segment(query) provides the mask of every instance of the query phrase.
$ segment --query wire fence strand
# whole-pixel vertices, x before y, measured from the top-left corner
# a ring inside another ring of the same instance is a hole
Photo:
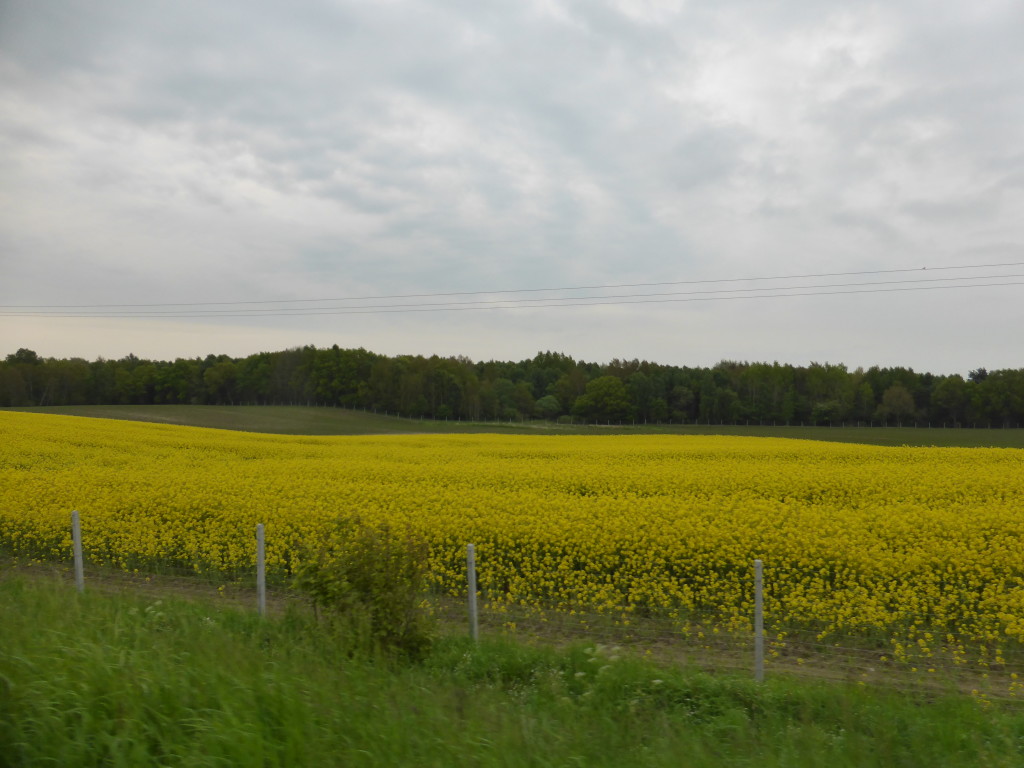
[[[763,667],[766,674],[887,686],[908,691],[953,691],[994,698],[1024,701],[1024,645],[1009,638],[975,637],[950,627],[930,627],[925,617],[913,617],[907,626],[849,631],[782,621],[768,614],[765,618]],[[510,637],[522,641],[555,645],[585,643],[619,648],[666,663],[681,663],[710,671],[755,672],[753,617],[637,612],[635,605],[597,609],[583,605],[520,605],[503,596],[480,595],[477,611],[480,637]],[[89,589],[113,592],[131,592],[154,597],[213,598],[234,606],[257,610],[258,599],[256,566],[214,569],[204,564],[168,560],[148,563],[145,568],[133,568],[113,563],[107,553],[91,553],[86,539],[82,548],[85,581]],[[460,595],[432,593],[422,603],[441,633],[471,632],[465,591]],[[274,616],[309,605],[291,585],[287,574],[267,574],[266,611]],[[59,578],[71,584],[77,579],[71,559],[25,562],[9,560],[10,571]],[[765,572],[766,587],[771,573]]]

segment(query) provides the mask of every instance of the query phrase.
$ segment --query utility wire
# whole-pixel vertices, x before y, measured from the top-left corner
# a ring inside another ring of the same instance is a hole
[[[0,305],[0,310],[15,309],[100,309],[170,307],[237,306],[259,304],[289,304],[381,300],[415,298],[435,298],[461,296],[510,294],[651,287],[805,279],[908,273],[915,272],[1002,268],[1024,266],[1024,261],[1006,263],[925,267],[807,274],[675,281],[540,288],[508,289],[484,291],[471,291],[339,297],[316,299],[297,299],[201,302],[119,304],[13,305]]]
[[[891,288],[870,288],[851,290],[821,291],[813,290],[814,286],[808,286],[809,292],[679,298],[667,298],[603,301],[589,301],[585,303],[569,304],[565,303],[531,304],[521,303],[480,306],[450,305],[437,307],[426,305],[417,305],[374,308],[358,307],[339,309],[283,309],[263,315],[242,314],[245,310],[236,313],[214,314],[209,311],[139,314],[24,314],[0,312],[0,316],[15,317],[91,318],[213,318],[334,315],[415,313],[546,308],[569,308],[599,306],[701,302],[739,300],[787,298],[812,296],[884,293],[1014,286],[1024,285],[1024,281],[952,285],[937,285]],[[780,290],[805,290],[798,287]]]
[[[887,281],[869,281],[863,282],[756,288],[734,288],[680,292],[638,293],[518,299],[507,299],[401,304],[365,305],[351,307],[277,308],[234,309],[222,310],[153,310],[125,311],[113,309],[107,312],[85,314],[51,310],[40,310],[15,316],[59,317],[66,316],[140,317],[149,315],[158,316],[247,316],[320,313],[338,310],[382,310],[442,308],[512,308],[553,301],[566,302],[603,301],[626,299],[753,293],[772,291],[816,290],[831,288],[854,288],[858,287],[1000,279],[1007,278],[1022,278],[1024,274],[1002,274]]]

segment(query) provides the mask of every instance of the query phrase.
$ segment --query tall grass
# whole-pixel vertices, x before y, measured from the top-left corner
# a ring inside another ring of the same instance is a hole
[[[760,686],[745,678],[714,677],[687,670],[665,668],[594,645],[554,650],[501,641],[476,645],[460,638],[439,638],[425,658],[415,663],[385,658],[353,645],[302,610],[272,620],[205,602],[75,593],[64,584],[10,578],[0,582],[0,764],[79,766],[742,766],[1015,766],[1024,764],[1024,714],[1008,705],[955,696],[920,698],[863,688],[774,680]]]

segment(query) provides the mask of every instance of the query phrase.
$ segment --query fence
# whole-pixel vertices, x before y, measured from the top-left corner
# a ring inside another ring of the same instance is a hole
[[[922,618],[917,634],[911,633],[904,648],[883,633],[829,633],[827,637],[807,626],[787,625],[765,614],[764,597],[766,575],[761,559],[751,562],[752,616],[736,618],[728,627],[707,618],[638,615],[634,605],[598,611],[581,606],[558,610],[509,602],[499,595],[485,595],[479,591],[475,546],[466,545],[466,595],[463,600],[436,594],[427,603],[441,627],[450,632],[467,632],[475,641],[481,636],[508,635],[551,643],[585,641],[604,648],[628,648],[667,663],[683,663],[711,671],[748,671],[759,683],[768,675],[782,675],[870,684],[888,684],[903,689],[953,689],[997,698],[1024,698],[1024,646],[1008,642],[977,646],[977,640],[944,630],[937,638]],[[71,515],[74,582],[80,592],[86,588],[86,565],[97,575],[96,584],[165,589],[169,583],[190,592],[229,593],[237,603],[253,605],[262,616],[269,612],[264,525],[255,526],[255,569],[217,575],[218,586],[180,571],[157,573],[119,572],[88,562],[78,510]],[[270,585],[272,607],[279,608],[293,595],[282,582]]]
[[[627,420],[595,419],[566,415],[553,420],[520,416],[513,418],[475,418],[456,416],[440,418],[375,408],[349,407],[345,410],[353,410],[412,422],[449,423],[460,423],[486,425],[503,425],[538,421],[578,427],[596,426],[615,427],[655,426],[660,427],[754,427],[817,428],[887,429],[891,428],[935,430],[1012,430],[1022,428],[1022,422],[1014,420],[956,420],[944,421],[912,418],[872,419],[839,419],[825,418],[813,419],[737,418],[701,417],[690,419],[631,419]],[[305,406],[318,408],[339,407],[309,400]],[[293,402],[287,405],[303,405]]]

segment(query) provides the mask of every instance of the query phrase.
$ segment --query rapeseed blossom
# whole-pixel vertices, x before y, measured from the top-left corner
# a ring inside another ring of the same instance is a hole
[[[929,657],[943,650],[954,658],[997,658],[1001,647],[1024,641],[1024,450],[887,447],[777,439],[700,436],[526,436],[460,435],[309,437],[246,434],[196,428],[3,412],[0,416],[0,547],[19,557],[67,557],[70,551],[69,511],[78,508],[90,558],[132,571],[167,564],[224,572],[253,566],[255,524],[266,525],[268,568],[286,576],[303,547],[322,541],[336,516],[354,515],[415,533],[429,541],[432,580],[436,589],[453,595],[465,593],[465,545],[475,543],[480,590],[491,603],[671,618],[683,626],[747,628],[752,614],[751,563],[764,560],[767,628],[781,637],[796,628],[814,630],[822,642],[853,634],[881,638],[894,659]]]

